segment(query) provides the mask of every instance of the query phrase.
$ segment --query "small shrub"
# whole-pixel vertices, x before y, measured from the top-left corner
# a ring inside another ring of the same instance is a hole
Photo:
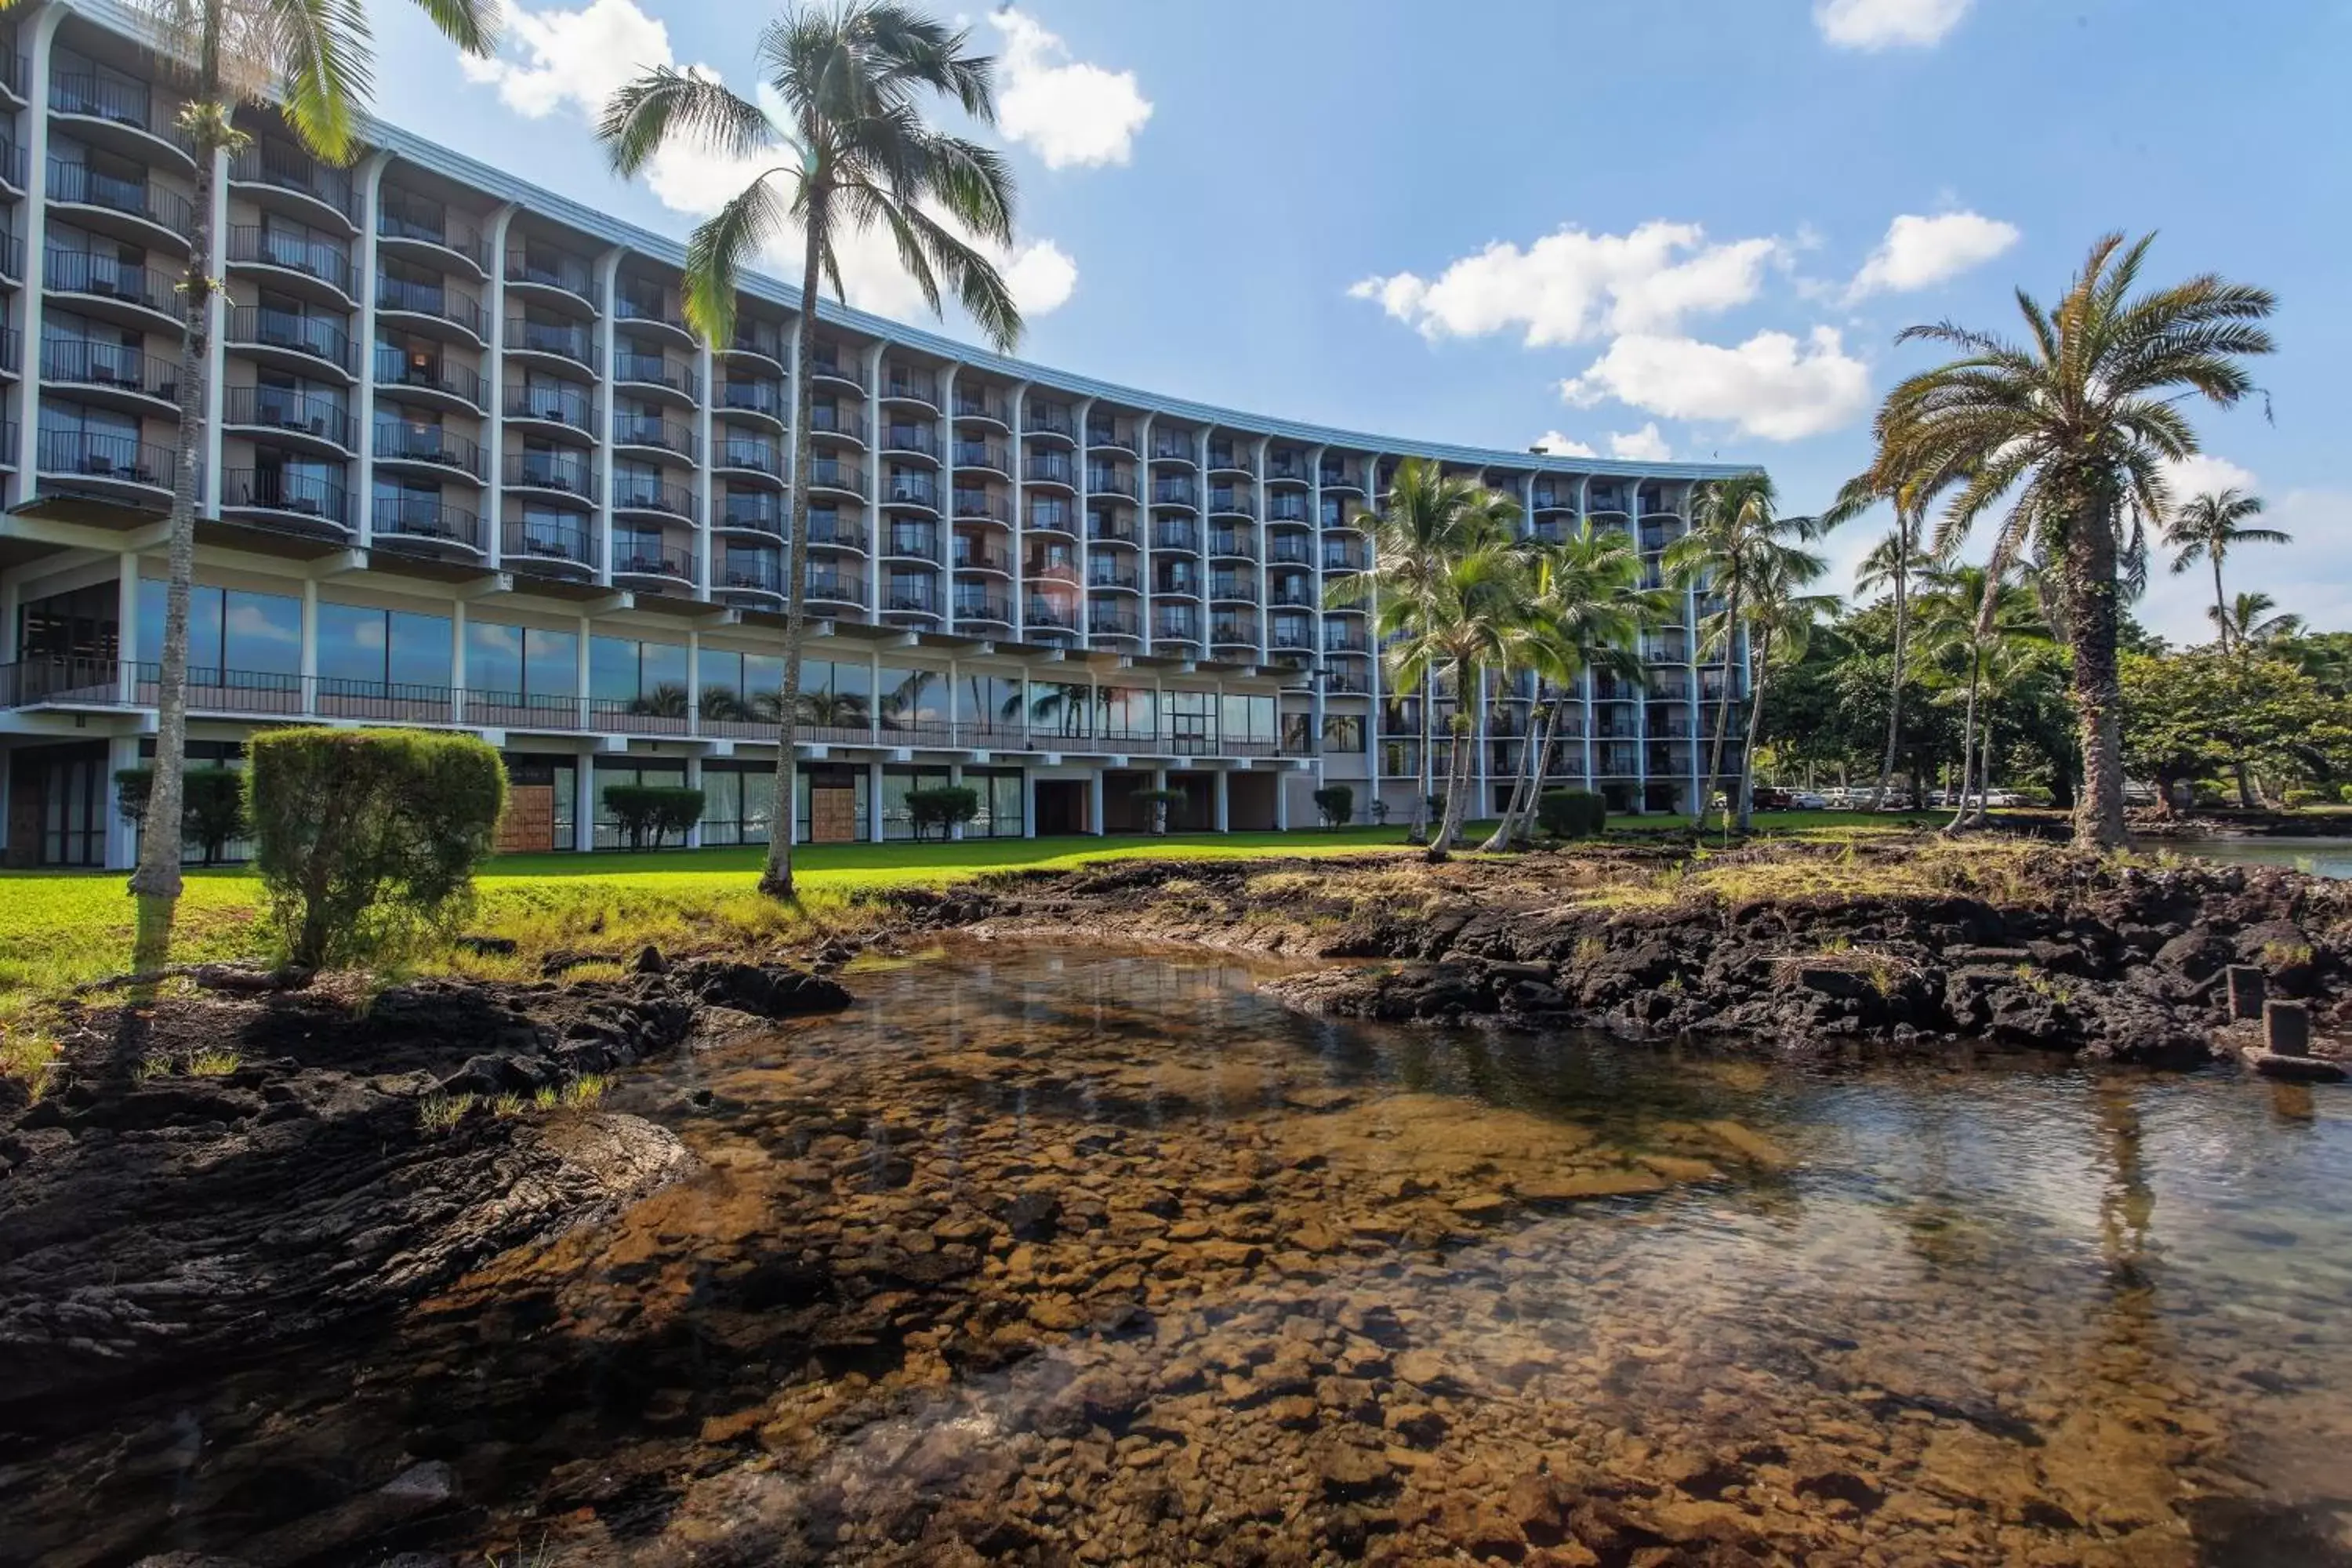
[[[242,773],[220,768],[189,769],[183,773],[182,842],[199,848],[205,867],[215,866],[229,841],[244,835],[247,829],[245,782]],[[155,777],[152,765],[117,770],[118,809],[125,820],[142,828]]]
[[[187,1060],[185,1070],[188,1076],[203,1078],[225,1078],[234,1075],[241,1064],[241,1056],[235,1051],[214,1048],[194,1052]]]
[[[2337,794],[2339,802],[2346,805],[2352,805],[2352,783],[2347,783],[2339,786]]]
[[[1154,834],[1167,833],[1171,808],[1185,800],[1185,794],[1182,790],[1143,788],[1133,792],[1132,798],[1149,809]]]
[[[552,1110],[560,1105],[559,1090],[551,1086],[538,1088],[533,1094],[531,1102],[534,1109],[543,1111]]]
[[[2284,802],[2288,809],[2299,809],[2326,803],[2326,797],[2320,790],[2313,788],[2293,788],[2284,792]]]
[[[1579,939],[1573,952],[1573,963],[1577,968],[1588,968],[1599,963],[1608,955],[1608,944],[1597,936],[1588,935]]]
[[[1349,785],[1339,784],[1327,786],[1314,791],[1311,798],[1320,816],[1324,826],[1334,828],[1346,826],[1352,821],[1354,807],[1354,792]]]
[[[2265,943],[2260,954],[2264,963],[2276,970],[2295,968],[2309,964],[2314,957],[2314,950],[2309,944],[2282,942]]]
[[[437,1094],[425,1097],[419,1104],[418,1116],[420,1130],[429,1133],[445,1132],[457,1127],[471,1111],[477,1102],[477,1095],[468,1092],[453,1095]]]
[[[50,1086],[64,1047],[49,1035],[34,1028],[0,1024],[0,1076],[14,1078],[25,1083],[31,1101],[39,1102]]]
[[[578,1110],[591,1109],[600,1103],[610,1085],[610,1080],[604,1075],[586,1074],[563,1086],[560,1098],[565,1108]]]
[[[1598,837],[1605,827],[1606,807],[1603,796],[1587,791],[1559,790],[1542,793],[1537,803],[1537,823],[1541,831],[1555,839]]]
[[[976,789],[960,784],[909,790],[906,799],[917,841],[920,841],[930,828],[936,827],[943,840],[950,837],[954,826],[975,820],[980,812],[980,795]]]
[[[257,734],[250,742],[250,805],[256,837],[256,865],[265,887],[270,919],[292,962],[310,967],[401,952],[464,911],[471,896],[473,872],[492,849],[506,795],[505,770],[496,750],[476,736],[392,730],[296,728]]]
[[[665,836],[676,832],[681,842],[702,816],[706,799],[705,791],[677,785],[614,784],[604,787],[601,799],[628,839],[630,849],[660,848]]]
[[[504,1092],[496,1096],[489,1104],[492,1116],[499,1120],[512,1120],[520,1118],[529,1107],[529,1103],[519,1093]]]

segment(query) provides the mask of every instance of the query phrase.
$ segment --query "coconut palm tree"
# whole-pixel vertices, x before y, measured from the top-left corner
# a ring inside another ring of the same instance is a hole
[[[1014,195],[1012,174],[997,152],[925,124],[921,109],[936,94],[982,123],[994,121],[993,60],[968,51],[969,36],[889,0],[798,6],[760,33],[753,63],[782,110],[779,120],[719,81],[669,68],[649,69],[620,89],[607,105],[598,132],[616,172],[634,176],[664,148],[677,143],[705,156],[772,162],[688,238],[685,275],[685,315],[705,341],[722,347],[733,341],[738,284],[746,265],[797,227],[801,254],[801,329],[797,334],[793,502],[777,797],[793,800],[799,687],[807,627],[805,561],[817,305],[826,279],[842,292],[839,244],[845,236],[879,228],[893,239],[900,263],[936,313],[948,289],[995,345],[1010,352],[1024,328],[1011,289],[978,245],[1011,242]],[[779,899],[794,896],[791,834],[772,833],[760,889]]]
[[[1474,502],[1473,514],[1484,520],[1470,537],[1445,556],[1425,585],[1417,613],[1401,614],[1392,625],[1383,605],[1383,632],[1392,632],[1396,639],[1390,651],[1391,684],[1407,691],[1445,677],[1458,698],[1451,721],[1444,814],[1428,848],[1432,859],[1441,858],[1454,847],[1464,819],[1471,770],[1473,712],[1465,699],[1477,691],[1482,673],[1505,662],[1528,610],[1528,596],[1523,558],[1508,538],[1518,510],[1509,497],[1484,490]]]
[[[1785,542],[1773,542],[1757,551],[1753,569],[1746,574],[1739,619],[1733,620],[1729,606],[1700,626],[1701,647],[1732,647],[1736,630],[1744,631],[1750,650],[1751,685],[1736,814],[1736,829],[1744,835],[1752,829],[1752,791],[1745,786],[1752,770],[1761,718],[1776,664],[1800,658],[1817,622],[1837,610],[1836,596],[1803,593],[1801,588],[1822,576],[1827,563],[1820,555]],[[1811,530],[1811,519],[1780,519],[1801,538]]]
[[[180,820],[185,753],[190,621],[198,460],[206,445],[205,374],[210,353],[209,309],[216,285],[211,217],[217,179],[216,153],[239,151],[250,139],[234,124],[237,108],[273,100],[299,143],[326,163],[347,163],[357,151],[356,128],[371,91],[373,37],[366,9],[355,0],[132,0],[152,32],[159,56],[184,86],[187,100],[178,122],[198,170],[187,262],[183,279],[178,451],[168,529],[165,614],[159,659],[156,748],[149,820]],[[164,966],[182,885],[177,835],[144,834],[129,889],[138,900],[132,970],[149,975]],[[469,54],[487,55],[496,47],[497,0],[416,0],[438,28]]]
[[[1990,783],[1990,725],[1979,728],[1982,692],[2022,673],[2032,663],[2048,657],[2055,643],[2033,587],[2019,579],[2019,569],[2013,564],[1998,576],[1984,566],[1947,563],[1937,566],[1927,581],[1921,601],[1922,634],[1917,661],[1926,678],[1965,694],[1960,770],[1956,814],[1946,831],[1954,831],[1983,816],[1982,794]]]
[[[1524,838],[1550,772],[1552,756],[1574,700],[1575,687],[1586,669],[1600,670],[1633,682],[1644,678],[1638,645],[1643,627],[1668,619],[1674,610],[1666,594],[1641,588],[1642,562],[1632,538],[1620,529],[1595,532],[1589,522],[1563,542],[1528,546],[1527,616],[1513,642],[1513,664],[1532,672],[1551,697],[1531,704],[1520,776],[1511,805],[1483,848],[1497,852]]]
[[[1507,536],[1518,509],[1510,499],[1465,476],[1447,476],[1439,463],[1409,458],[1399,464],[1380,510],[1359,521],[1370,538],[1371,560],[1368,570],[1336,578],[1326,585],[1326,607],[1343,609],[1373,606],[1375,620],[1384,634],[1420,634],[1439,612],[1440,587],[1453,563],[1475,545]],[[1412,814],[1409,839],[1421,843],[1428,837],[1428,801],[1433,793],[1434,679],[1424,670],[1408,681],[1391,681],[1391,690],[1419,693],[1422,733],[1419,782]],[[1455,688],[1457,708],[1475,695]]]
[[[1987,511],[2010,504],[1992,552],[1996,568],[2032,544],[2060,568],[2063,616],[2086,782],[2075,819],[2076,842],[2105,848],[2124,841],[2117,642],[2123,598],[2149,521],[2170,514],[2162,465],[2196,453],[2199,439],[2179,402],[2191,395],[2228,407],[2255,390],[2242,361],[2275,347],[2260,322],[2276,309],[2270,292],[2209,275],[2134,295],[2152,236],[2131,243],[2113,234],[2099,239],[2053,309],[2018,292],[2028,337],[2023,344],[1948,321],[1906,328],[1897,342],[1931,342],[1958,350],[1962,357],[1906,379],[1890,393],[1876,421],[1882,467],[1900,471],[1963,475],[1942,520],[1947,537],[1956,537]]]
[[[2165,529],[2164,542],[2175,552],[2171,569],[2176,574],[2187,572],[2201,560],[2210,562],[2216,600],[2210,615],[2221,635],[2221,652],[2230,651],[2230,604],[2222,586],[2225,556],[2239,544],[2260,542],[2286,544],[2292,538],[2284,531],[2246,524],[2266,510],[2263,500],[2233,488],[2193,496],[2179,507]]]
[[[1927,512],[1937,490],[1950,483],[1952,476],[1891,469],[1888,459],[1901,455],[1881,452],[1872,469],[1846,483],[1832,506],[1822,517],[1822,528],[1836,526],[1885,500],[1892,504],[1895,521],[1895,530],[1865,556],[1856,574],[1857,594],[1888,591],[1893,600],[1894,626],[1886,730],[1879,777],[1872,795],[1870,810],[1882,809],[1892,785],[1900,743],[1914,580],[1936,557],[1924,544]]]
[[[1751,603],[1762,595],[1788,595],[1791,584],[1817,578],[1823,565],[1799,546],[1818,531],[1814,518],[1777,516],[1775,489],[1768,476],[1754,473],[1711,482],[1697,489],[1689,531],[1668,545],[1661,560],[1665,574],[1680,587],[1697,587],[1722,601],[1722,608],[1704,618],[1700,629],[1701,649],[1721,653],[1727,678],[1724,700],[1718,703],[1708,767],[1694,805],[1693,826],[1703,826],[1722,767],[1732,696],[1729,676],[1738,668],[1744,649],[1752,647],[1754,627],[1748,625]]]
[[[2207,617],[2215,625],[2224,651],[2233,644],[2242,649],[2300,635],[2304,628],[2304,617],[2294,614],[2272,614],[2277,605],[2270,595],[2257,592],[2240,592],[2226,607],[2217,606],[2207,609]]]

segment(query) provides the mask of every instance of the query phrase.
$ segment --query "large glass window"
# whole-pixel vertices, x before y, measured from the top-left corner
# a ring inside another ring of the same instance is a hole
[[[1097,688],[1097,707],[1099,717],[1098,732],[1106,739],[1153,742],[1158,739],[1156,692],[1150,688]]]
[[[701,775],[706,802],[700,825],[703,846],[766,843],[770,835],[775,798],[775,775],[772,768],[762,764],[729,764],[706,763]]]
[[[688,650],[680,645],[596,636],[591,638],[591,696],[596,699],[625,703],[646,698],[675,695],[682,702],[688,685]]]
[[[965,837],[1019,837],[1024,832],[1023,774],[1020,770],[967,769],[963,771],[962,783],[979,795],[979,816],[965,826]]]
[[[289,684],[299,677],[301,663],[301,601],[297,597],[198,585],[192,588],[190,605],[190,679],[194,684]],[[166,584],[160,579],[146,579],[140,584],[140,648],[145,656],[159,655],[163,646]]]
[[[907,730],[946,725],[946,679],[941,672],[922,668],[884,666],[879,669],[877,713],[881,727],[887,730]]]
[[[966,727],[982,726],[1019,731],[1023,720],[1023,684],[1016,679],[981,674],[963,674],[957,700],[960,722]]]
[[[803,662],[800,710],[801,721],[819,728],[865,730],[870,726],[873,713],[873,668],[866,664],[810,659]]]
[[[1163,737],[1172,750],[1180,754],[1204,754],[1214,747],[1216,695],[1213,692],[1171,690],[1160,693],[1160,710]]]
[[[1093,689],[1086,683],[1032,681],[1028,688],[1028,712],[1033,732],[1037,738],[1074,741],[1088,738],[1093,729]]]
[[[322,601],[317,609],[318,673],[323,679],[373,690],[386,685],[447,689],[452,683],[451,623],[446,617]]]
[[[532,706],[562,703],[578,697],[578,633],[526,628],[478,620],[468,622],[467,685],[470,690],[520,700]]]
[[[627,838],[604,799],[606,790],[612,786],[643,784],[667,787],[683,787],[686,783],[685,763],[681,761],[620,764],[594,763],[592,783],[594,816],[594,848],[627,847]]]
[[[945,788],[951,779],[948,769],[886,767],[883,771],[882,826],[885,839],[911,839],[915,832],[911,812],[907,798],[913,790]]]
[[[1328,752],[1360,752],[1363,748],[1363,718],[1359,714],[1327,714],[1323,721],[1323,747]]]

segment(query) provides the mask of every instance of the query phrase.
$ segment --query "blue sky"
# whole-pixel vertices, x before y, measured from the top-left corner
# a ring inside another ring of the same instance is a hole
[[[1399,0],[1190,0],[1171,5],[1027,0],[1018,10],[959,14],[1002,65],[1000,142],[1020,176],[1021,238],[1004,260],[1031,315],[1024,355],[1169,394],[1385,433],[1517,447],[1553,436],[1599,453],[1763,462],[1792,510],[1815,509],[1866,458],[1868,417],[1888,384],[1927,356],[1891,341],[1902,325],[1942,317],[2009,331],[2016,285],[2053,295],[2101,231],[2159,229],[2154,277],[2212,269],[2277,291],[2282,353],[2255,368],[2271,406],[2199,414],[2206,450],[2184,485],[2256,488],[2296,542],[2243,553],[2231,575],[2323,626],[2352,627],[2352,478],[2342,459],[2352,318],[2343,258],[2352,243],[2340,62],[2352,57],[2352,4],[2284,0],[2227,8],[2174,0],[1496,0],[1468,7]],[[715,67],[741,90],[754,31],[774,8],[757,0],[507,0],[514,26],[501,61],[465,70],[408,6],[382,5],[378,109],[387,119],[597,206],[681,237],[744,172],[675,158],[633,186],[607,174],[587,129],[593,106],[635,67],[662,61]],[[851,258],[853,302],[915,321],[923,316],[878,245]],[[2201,578],[2159,580],[2140,614],[2172,637],[2203,636]],[[1885,524],[1869,519],[1832,541],[1839,574]]]

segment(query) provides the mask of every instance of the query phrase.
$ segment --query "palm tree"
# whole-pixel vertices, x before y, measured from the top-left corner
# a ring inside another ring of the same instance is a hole
[[[2029,341],[2022,345],[1948,321],[1906,328],[1897,342],[1927,341],[1959,349],[1963,357],[1906,379],[1891,392],[1876,421],[1882,468],[1965,476],[1943,519],[1947,537],[1956,537],[1984,513],[2014,496],[1992,552],[1996,570],[2030,542],[2060,568],[2062,611],[2086,781],[2074,825],[2077,842],[2105,848],[2122,844],[2124,829],[2117,643],[2122,597],[2148,520],[2169,515],[2162,464],[2195,454],[2199,441],[2179,402],[2191,394],[2227,407],[2254,390],[2242,360],[2275,346],[2258,323],[2276,308],[2271,293],[2209,274],[2133,297],[2150,239],[2109,235],[2097,242],[2053,310],[2019,290]]]
[[[1822,529],[1846,521],[1883,500],[1893,503],[1895,529],[1865,556],[1856,575],[1857,594],[1869,594],[1883,588],[1891,591],[1895,619],[1888,700],[1888,717],[1879,776],[1869,809],[1881,809],[1891,788],[1900,743],[1913,580],[1935,557],[1922,546],[1926,515],[1935,491],[1949,481],[1950,476],[1891,471],[1884,452],[1872,469],[1846,483],[1832,508],[1822,515]]]
[[[1452,563],[1476,542],[1507,535],[1518,512],[1516,502],[1465,476],[1447,476],[1438,463],[1409,458],[1399,464],[1381,508],[1362,523],[1370,535],[1372,557],[1369,570],[1337,578],[1326,586],[1327,607],[1344,609],[1371,605],[1381,631],[1389,635],[1422,632],[1436,614],[1440,585]],[[1428,837],[1428,800],[1433,793],[1434,681],[1425,670],[1410,680],[1393,681],[1391,690],[1420,692],[1422,738],[1419,776],[1409,837],[1418,843]],[[1457,706],[1473,695],[1456,689]]]
[[[1511,805],[1483,848],[1498,852],[1525,837],[1549,773],[1551,758],[1574,698],[1576,684],[1587,669],[1599,669],[1630,681],[1642,679],[1644,671],[1638,649],[1642,630],[1672,614],[1665,594],[1641,588],[1642,562],[1632,539],[1620,529],[1595,533],[1588,521],[1575,536],[1556,544],[1532,546],[1529,552],[1527,616],[1514,642],[1514,664],[1529,670],[1551,691],[1550,700],[1531,703],[1529,730],[1523,744],[1522,773]]]
[[[2277,606],[2272,596],[2260,593],[2239,592],[2226,608],[2219,605],[2207,609],[2207,617],[2216,626],[2222,648],[2226,651],[2233,642],[2242,649],[2300,635],[2304,628],[2304,617],[2292,614],[2271,614]]]
[[[2223,564],[2228,552],[2238,544],[2258,542],[2290,543],[2290,535],[2279,530],[2245,524],[2266,509],[2263,499],[2232,488],[2191,497],[2176,510],[2165,530],[2164,542],[2175,552],[2171,569],[2176,574],[2187,572],[2200,560],[2210,560],[2215,597],[2211,616],[2220,631],[2221,652],[2230,651],[2229,602],[2223,588]]]
[[[1752,601],[1788,596],[1793,585],[1819,576],[1823,564],[1795,543],[1817,532],[1815,519],[1778,517],[1774,487],[1767,475],[1751,473],[1699,487],[1689,531],[1668,545],[1661,562],[1665,572],[1680,587],[1700,587],[1722,600],[1722,609],[1704,618],[1700,630],[1701,649],[1721,651],[1727,673],[1726,691],[1718,705],[1707,770],[1694,804],[1693,826],[1703,827],[1721,771],[1732,697],[1731,677],[1738,668],[1743,646],[1752,647],[1756,628],[1748,624]],[[1744,802],[1738,810],[1744,822],[1748,813]]]
[[[1982,691],[1989,686],[1997,689],[2050,650],[2054,641],[2033,588],[2018,580],[2014,566],[1997,575],[1984,566],[1945,564],[1933,572],[1921,603],[1923,626],[1919,662],[1927,675],[1966,693],[1957,812],[1946,831],[1952,831],[1982,816],[1981,796],[1990,784],[1990,724],[1979,727]],[[1971,786],[1977,791],[1978,805],[1971,806]]]
[[[1402,691],[1429,686],[1440,674],[1448,679],[1458,700],[1449,724],[1451,733],[1444,817],[1429,846],[1430,858],[1440,858],[1454,847],[1463,822],[1469,786],[1473,715],[1467,698],[1477,690],[1482,672],[1506,661],[1517,628],[1527,614],[1528,588],[1522,557],[1508,540],[1517,504],[1497,492],[1481,491],[1473,512],[1485,521],[1459,549],[1448,553],[1427,584],[1418,613],[1400,616],[1392,625],[1383,605],[1383,630],[1396,637],[1390,652],[1392,684]]]
[[[1011,242],[1014,191],[1009,169],[995,151],[924,124],[920,111],[927,94],[944,96],[982,123],[994,121],[993,60],[968,52],[969,37],[890,0],[849,0],[844,5],[798,6],[760,33],[753,61],[784,111],[781,121],[718,81],[665,67],[648,70],[619,90],[607,106],[598,131],[616,172],[634,176],[664,147],[677,142],[711,157],[776,160],[689,237],[685,271],[685,314],[707,342],[722,346],[733,342],[738,283],[746,264],[796,226],[802,244],[801,324],[796,340],[793,477],[777,798],[793,800],[800,684],[806,630],[806,563],[816,310],[825,279],[842,290],[839,239],[878,227],[893,238],[900,262],[936,313],[948,288],[992,342],[1009,353],[1024,324],[1005,279],[956,225],[985,243]],[[760,889],[777,898],[794,896],[791,833],[772,833]]]
[[[1745,834],[1752,829],[1752,790],[1745,786],[1752,773],[1761,717],[1776,663],[1801,658],[1815,623],[1837,610],[1837,597],[1799,592],[1827,571],[1819,554],[1782,542],[1759,553],[1758,568],[1748,577],[1743,607],[1744,626],[1751,651],[1752,683],[1743,748],[1736,819],[1737,831]],[[1733,647],[1733,626],[1727,616],[1720,626],[1702,625],[1702,646]],[[1811,527],[1811,519],[1782,520],[1801,531]]]
[[[329,5],[317,0],[133,0],[153,32],[158,52],[187,83],[187,100],[178,121],[198,170],[182,289],[183,333],[179,375],[179,446],[168,530],[165,612],[158,681],[156,752],[148,819],[179,821],[184,791],[190,624],[198,458],[206,445],[205,374],[209,359],[209,308],[215,285],[210,218],[216,185],[216,153],[240,150],[250,139],[234,124],[239,105],[274,100],[296,139],[313,155],[334,164],[347,163],[358,150],[354,128],[372,88],[373,38],[365,9],[354,0]],[[129,889],[138,900],[132,970],[149,975],[164,966],[182,884],[177,835],[143,834]],[[497,0],[416,0],[436,26],[467,53],[487,56],[495,48]]]

